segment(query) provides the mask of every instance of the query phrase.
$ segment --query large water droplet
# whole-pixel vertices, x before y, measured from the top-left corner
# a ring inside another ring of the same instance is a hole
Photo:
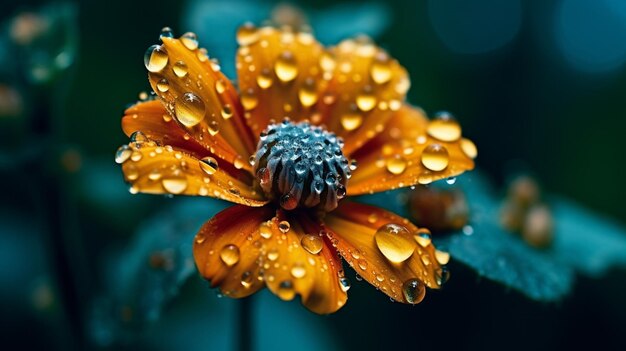
[[[371,79],[378,84],[383,84],[389,81],[392,76],[392,72],[390,66],[390,61],[387,54],[377,55],[372,64],[370,71]]]
[[[119,164],[121,164],[130,158],[131,155],[133,151],[132,150],[128,145],[121,145],[117,150],[115,156],[115,162]]]
[[[405,261],[413,254],[416,244],[413,240],[410,240],[410,234],[407,228],[401,225],[390,223],[379,228],[375,234],[375,240],[378,248],[389,261],[396,263],[400,263]]]
[[[475,145],[471,140],[464,138],[463,137],[460,141],[460,146],[465,155],[470,158],[473,159],[477,157],[477,149]]]
[[[159,91],[164,93],[168,91],[169,89],[169,83],[167,79],[165,78],[163,78],[157,82],[157,88]]]
[[[322,238],[316,235],[312,235],[309,234],[305,235],[301,238],[301,246],[308,252],[312,254],[318,254],[323,248],[323,242]]]
[[[428,125],[427,129],[427,133],[431,136],[442,141],[448,142],[452,142],[458,140],[461,135],[461,129],[458,123],[451,114],[445,112],[437,114],[437,115]]]
[[[370,89],[366,89],[361,93],[357,95],[356,100],[356,104],[358,108],[362,111],[367,112],[371,110],[376,106],[377,100],[375,95],[371,91],[371,87]]]
[[[447,252],[442,251],[438,250],[435,250],[435,257],[437,261],[440,265],[447,265],[450,259],[450,254]]]
[[[226,120],[231,118],[233,115],[233,111],[230,105],[229,104],[225,104],[222,108],[221,112],[222,118]]]
[[[172,69],[176,76],[180,78],[185,77],[188,73],[188,69],[187,64],[183,61],[177,61],[174,65]]]
[[[339,279],[339,283],[340,287],[343,292],[347,292],[350,289],[351,285],[350,281],[345,277],[340,277]]]
[[[295,278],[297,279],[302,278],[306,275],[306,269],[304,265],[300,263],[297,263],[293,265],[290,271],[291,275]]]
[[[449,155],[447,150],[445,147],[438,144],[429,144],[423,151],[421,157],[421,161],[423,165],[427,168],[432,171],[441,171],[445,169],[448,165],[449,161]]]
[[[172,176],[164,177],[160,180],[164,190],[171,194],[180,194],[184,192],[187,188],[188,184],[187,177],[180,175],[182,176]]]
[[[259,35],[257,28],[251,23],[246,23],[240,27],[237,32],[236,38],[238,43],[242,46],[246,46],[251,45],[258,41]]]
[[[302,86],[299,91],[299,99],[303,107],[309,107],[313,105],[317,102],[318,98],[316,89],[315,82],[312,78],[307,78]]]
[[[157,45],[151,45],[147,50],[144,56],[144,63],[146,68],[151,72],[160,72],[167,65],[168,61],[168,56],[167,52],[163,46]]]
[[[278,225],[279,230],[283,233],[287,233],[290,229],[290,223],[287,221],[280,221]]]
[[[240,252],[238,247],[237,246],[232,244],[228,244],[221,249],[220,254],[220,259],[228,266],[232,266],[236,264],[239,260],[240,258]]]
[[[192,127],[201,122],[204,118],[206,110],[205,109],[205,105],[201,98],[193,93],[189,92],[184,94],[176,100],[175,107],[174,109],[176,118],[180,123],[187,127]]]
[[[187,32],[180,37],[180,40],[185,47],[190,50],[196,50],[198,47],[198,42],[196,34],[192,32]]]
[[[406,169],[407,165],[407,161],[403,156],[399,155],[395,155],[391,157],[389,157],[386,161],[386,170],[395,175],[397,175],[402,174]]]
[[[432,240],[431,232],[427,229],[423,228],[421,228],[414,234],[414,238],[417,243],[422,247],[426,247],[431,244]]]
[[[350,131],[354,130],[361,126],[363,119],[361,114],[357,112],[349,112],[341,116],[341,122],[342,127],[346,130]]]
[[[208,156],[203,158],[199,161],[199,164],[201,168],[205,173],[209,175],[213,175],[218,169],[218,163],[216,159],[212,157]]]
[[[417,279],[411,279],[404,282],[402,290],[405,301],[410,304],[418,304],[424,299],[426,291],[425,286],[422,282]]]
[[[290,51],[286,51],[281,53],[275,63],[274,69],[277,77],[284,82],[289,82],[295,79],[298,73],[298,69],[296,61],[294,56]]]

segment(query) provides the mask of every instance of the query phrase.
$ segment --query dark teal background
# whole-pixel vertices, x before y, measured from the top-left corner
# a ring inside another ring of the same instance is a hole
[[[128,140],[119,127],[124,106],[136,100],[139,91],[150,91],[142,58],[147,47],[157,42],[160,28],[170,25],[179,35],[188,30],[182,26],[182,5],[174,1],[77,1],[79,42],[75,65],[57,83],[37,88],[28,103],[38,114],[45,115],[53,105],[59,108],[55,126],[6,146],[10,152],[54,130],[53,148],[63,150],[68,146],[80,153],[85,173],[67,175],[52,168],[51,176],[38,175],[38,168],[3,171],[4,184],[25,184],[3,190],[2,208],[8,218],[46,234],[45,221],[35,213],[55,213],[63,228],[80,234],[77,242],[64,236],[41,239],[37,235],[14,247],[36,247],[22,254],[31,256],[30,265],[40,259],[62,278],[51,285],[61,302],[45,314],[23,305],[30,282],[22,282],[29,269],[12,268],[10,257],[1,262],[18,278],[1,281],[7,297],[0,320],[8,349],[99,349],[88,336],[90,298],[106,288],[100,263],[107,249],[125,246],[141,222],[171,200],[156,196],[122,196],[123,203],[116,202],[115,192],[126,192],[120,173],[112,162],[115,149]],[[452,111],[479,149],[477,165],[501,185],[512,170],[529,169],[537,176],[546,192],[563,195],[624,223],[626,218],[624,182],[626,175],[624,136],[626,129],[626,65],[601,73],[582,72],[569,64],[553,40],[554,14],[562,1],[522,1],[519,33],[509,42],[497,50],[477,54],[457,53],[447,48],[433,27],[426,1],[387,1],[393,21],[377,41],[410,72],[412,86],[407,99],[432,114],[440,110]],[[339,349],[566,349],[607,345],[611,349],[626,349],[625,271],[613,271],[601,279],[579,278],[571,295],[558,303],[536,303],[493,282],[478,279],[474,271],[453,262],[450,266],[454,276],[442,292],[430,292],[423,304],[413,307],[388,302],[387,297],[366,284],[353,281],[349,303],[335,315],[306,317],[328,333],[320,339]],[[238,334],[233,313],[238,302],[219,300],[208,302],[206,283],[194,276],[159,320],[140,333],[141,338],[103,348],[108,349],[138,349],[169,348],[158,339],[169,332],[161,324],[170,317],[171,328],[191,331],[176,334],[198,349],[213,350],[211,341],[192,342],[203,330],[195,323],[171,323],[174,317],[188,312],[203,316],[219,311],[230,316],[205,321],[207,330],[223,319],[233,337]],[[281,344],[281,335],[294,333],[284,328],[270,338],[278,349],[299,349],[298,342],[328,348],[314,340],[291,341],[295,344]],[[0,21],[5,21],[15,12],[39,1],[1,2]],[[295,330],[301,326],[294,314],[268,314],[255,317],[254,322],[272,324],[272,319],[291,318],[286,325]],[[585,20],[600,23],[610,20],[611,13],[591,11]],[[336,3],[328,0],[299,4],[305,9],[322,9]],[[62,247],[70,258],[40,252]],[[28,190],[28,179],[44,183],[39,190]],[[213,34],[234,38],[234,33],[216,28]],[[91,201],[94,197],[111,195],[111,201]],[[282,304],[288,309],[304,309],[297,303]],[[230,310],[214,306],[219,303],[231,306]],[[255,296],[252,302],[268,301]],[[219,57],[223,62],[234,57]],[[601,35],[618,35],[610,31]]]

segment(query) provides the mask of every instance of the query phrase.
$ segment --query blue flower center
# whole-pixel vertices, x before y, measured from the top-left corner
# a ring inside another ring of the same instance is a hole
[[[282,122],[270,125],[261,133],[254,162],[255,171],[261,187],[268,197],[279,202],[280,206],[287,210],[292,210],[298,207],[317,208],[327,212],[336,208],[339,202],[346,194],[346,182],[351,176],[350,165],[342,151],[343,143],[342,139],[318,126],[314,126],[307,122],[293,123],[287,119]]]

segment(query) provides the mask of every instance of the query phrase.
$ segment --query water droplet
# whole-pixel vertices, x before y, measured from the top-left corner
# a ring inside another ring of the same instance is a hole
[[[375,57],[374,61],[371,66],[370,73],[372,80],[378,84],[383,84],[387,82],[391,79],[392,75],[392,71],[391,70],[389,57],[386,54],[382,53]]]
[[[431,136],[442,141],[451,142],[455,141],[459,139],[461,135],[461,129],[458,123],[451,114],[445,112],[441,112],[429,123],[427,129],[427,133]]]
[[[215,89],[218,94],[221,94],[225,92],[226,88],[226,83],[221,79],[220,79],[215,82]]]
[[[411,279],[404,282],[402,290],[405,301],[410,304],[418,304],[424,299],[426,292],[425,286],[422,282],[417,279]]]
[[[345,130],[350,131],[354,130],[361,126],[363,119],[361,114],[357,112],[349,112],[341,116],[341,122],[342,126]]]
[[[132,153],[132,149],[127,145],[121,145],[117,150],[115,156],[115,161],[116,163],[121,164],[130,158],[130,157]]]
[[[203,234],[198,233],[195,238],[195,242],[198,244],[201,244],[205,242],[206,238],[207,237]]]
[[[203,120],[206,112],[204,103],[201,98],[193,93],[189,92],[184,94],[176,100],[175,109],[174,107],[176,119],[182,124],[187,127],[193,127]]]
[[[239,249],[236,245],[230,244],[228,244],[223,247],[220,252],[220,257],[223,262],[229,267],[234,265],[238,262],[240,257],[240,253]]]
[[[376,96],[371,92],[371,88],[369,89],[365,89],[362,93],[357,95],[356,100],[356,104],[358,108],[362,111],[367,112],[371,110],[376,106],[377,102]]]
[[[293,265],[290,271],[291,275],[295,278],[298,279],[304,277],[306,274],[306,269],[304,265],[299,263],[297,263]]]
[[[340,287],[343,292],[347,292],[350,289],[351,285],[350,281],[345,277],[340,277],[339,279],[339,283]]]
[[[429,144],[423,151],[421,157],[421,161],[423,165],[427,168],[432,171],[441,171],[445,169],[448,165],[449,161],[449,155],[447,150],[445,147],[438,144]]]
[[[203,158],[199,161],[200,168],[201,168],[205,173],[209,175],[213,175],[218,169],[218,163],[216,159],[212,157],[208,156]]]
[[[253,274],[249,271],[244,271],[246,272],[242,273],[241,279],[241,283],[244,288],[249,288],[252,284],[254,282],[254,278]]]
[[[308,252],[312,254],[318,254],[323,248],[323,242],[322,238],[316,235],[312,235],[309,234],[305,235],[301,238],[301,246]]]
[[[210,135],[213,136],[214,136],[219,133],[219,123],[215,120],[211,120],[208,124],[208,130]]]
[[[162,174],[160,170],[158,169],[154,169],[148,174],[148,178],[153,181],[157,181],[161,179],[162,178]]]
[[[267,256],[268,260],[272,261],[276,261],[278,258],[279,254],[278,250],[274,249],[271,249],[267,254]]]
[[[281,53],[275,63],[274,69],[277,77],[283,82],[289,82],[295,79],[298,73],[298,69],[296,61],[294,56],[290,51],[286,51]]]
[[[161,30],[159,37],[162,41],[163,38],[173,38],[174,34],[173,35],[173,30],[169,27],[163,27]]]
[[[269,223],[265,222],[263,223],[262,223],[259,229],[261,237],[266,238],[264,239],[269,239],[272,237],[272,233],[273,234]]]
[[[442,251],[438,250],[435,250],[435,257],[437,261],[440,265],[447,265],[450,259],[450,254],[447,252]]]
[[[229,119],[233,116],[233,112],[231,107],[229,104],[225,104],[222,108],[221,112],[222,118],[226,120]]]
[[[374,223],[377,221],[378,221],[378,215],[375,213],[371,213],[368,217],[368,222],[373,224]]]
[[[456,177],[448,177],[446,180],[446,182],[447,184],[452,185],[456,183]]]
[[[167,65],[168,61],[168,56],[167,52],[163,46],[157,45],[151,45],[147,50],[144,56],[144,63],[146,68],[151,72],[160,72]]]
[[[272,86],[273,80],[271,71],[267,68],[263,68],[265,69],[262,69],[260,74],[256,78],[258,86],[262,89],[266,89]]]
[[[279,230],[283,233],[287,233],[290,229],[290,223],[287,221],[280,221],[278,225]]]
[[[167,79],[166,78],[162,78],[157,84],[157,88],[159,91],[164,93],[168,91],[169,89],[169,83]]]
[[[184,176],[169,176],[167,177],[163,177],[161,181],[162,186],[164,190],[171,194],[180,194],[184,192],[187,188],[188,184],[187,178]]]
[[[460,141],[460,146],[465,155],[470,158],[473,159],[477,157],[477,149],[475,145],[471,140],[464,138],[463,137]]]
[[[143,156],[143,154],[141,152],[137,151],[133,151],[130,158],[131,158],[132,161],[137,162],[141,160]]]
[[[307,78],[302,86],[299,91],[299,99],[303,107],[310,107],[316,103],[318,99],[318,96],[314,79],[310,78]]]
[[[244,25],[240,26],[237,32],[236,38],[238,43],[242,46],[246,46],[251,45],[255,43],[259,40],[259,34],[257,28],[251,23],[245,23]]]
[[[136,131],[131,134],[130,139],[132,143],[136,144],[137,147],[139,147],[144,143],[148,142],[150,140],[149,139],[143,132],[139,131]]]
[[[285,301],[287,301],[292,300],[295,296],[295,290],[293,286],[293,284],[290,280],[286,280],[281,282],[276,293],[278,297]]]
[[[414,234],[414,238],[417,243],[422,247],[426,247],[431,244],[432,240],[431,232],[427,229],[425,228],[421,228]]]
[[[241,94],[241,102],[245,110],[248,111],[252,110],[257,106],[259,101],[258,98],[253,89],[250,88]]]
[[[368,264],[368,262],[364,259],[360,259],[356,261],[358,266],[361,270],[367,270]]]
[[[192,32],[187,32],[180,37],[180,40],[185,47],[190,50],[196,50],[198,47],[198,42],[196,34]]]
[[[386,169],[392,174],[397,175],[401,174],[405,171],[407,166],[407,162],[405,158],[403,156],[399,155],[394,155],[386,160]]]
[[[410,234],[407,228],[401,225],[390,223],[379,228],[375,234],[375,240],[379,250],[390,261],[396,263],[404,262],[406,260],[413,254],[416,244],[413,240],[410,240]]]
[[[180,78],[185,77],[188,73],[188,69],[186,63],[183,61],[177,61],[174,65],[172,69],[176,76]]]

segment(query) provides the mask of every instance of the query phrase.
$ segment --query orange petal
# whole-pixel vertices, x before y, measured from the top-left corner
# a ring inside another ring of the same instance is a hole
[[[347,295],[340,282],[346,282],[342,278],[341,262],[333,249],[328,246],[319,234],[321,228],[306,218],[289,218],[280,210],[277,214],[272,206],[252,209],[241,206],[234,206],[222,212],[205,224],[196,237],[194,252],[196,263],[201,273],[214,287],[219,286],[224,294],[234,297],[241,297],[251,294],[250,289],[258,290],[263,281],[279,297],[284,300],[292,300],[297,293],[301,295],[303,304],[312,311],[320,314],[334,312],[344,305],[347,299]],[[305,231],[314,235],[303,240],[309,240],[304,244],[311,252],[302,247],[302,239],[305,235]],[[233,252],[239,253],[235,260]],[[248,281],[255,282],[248,286]]]
[[[359,38],[344,41],[329,51],[328,62],[333,62],[334,72],[324,96],[324,104],[320,104],[320,111],[323,118],[330,130],[343,137],[345,142],[344,154],[349,154],[382,131],[393,112],[399,109],[409,88],[410,83],[406,70],[395,60],[388,56],[388,54],[365,38]]]
[[[125,178],[131,185],[130,191],[134,193],[138,192],[156,194],[177,194],[207,196],[213,197],[250,206],[261,206],[267,202],[264,198],[262,192],[255,191],[252,185],[245,183],[219,168],[219,161],[210,157],[201,160],[181,150],[168,145],[160,146],[146,138],[145,134],[137,133],[132,142],[119,148],[116,155],[116,162],[121,163]]]
[[[298,121],[306,118],[319,121],[319,116],[314,115],[315,107],[320,104],[321,94],[327,83],[322,77],[324,72],[321,59],[324,49],[311,34],[284,29],[278,29],[270,27],[256,28],[248,24],[239,29],[237,37],[240,45],[237,56],[237,68],[242,104],[246,112],[246,119],[256,137],[273,121],[280,121],[286,117]]]
[[[348,184],[347,190],[349,195],[353,195],[377,192],[418,184],[427,184],[433,181],[458,175],[474,167],[474,159],[477,153],[475,145],[469,140],[461,137],[461,129],[456,121],[444,118],[439,118],[429,121],[425,116],[423,110],[404,105],[392,118],[387,124],[384,132],[348,157],[357,160],[358,166]]]
[[[324,220],[332,242],[343,257],[356,271],[361,276],[396,301],[408,303],[419,303],[423,297],[425,285],[431,288],[439,288],[447,278],[447,270],[439,263],[446,264],[449,257],[446,253],[437,251],[425,234],[429,231],[420,230],[406,219],[378,208],[350,202],[343,202],[336,210],[327,214]]]
[[[219,70],[219,66],[208,58],[201,50],[197,49],[197,42],[187,33],[180,39],[162,38],[163,44],[147,55],[151,63],[147,65],[149,70],[149,79],[154,92],[162,99],[164,106],[185,131],[199,143],[216,155],[240,168],[252,170],[247,160],[256,147],[251,132],[243,120],[243,115],[237,92],[231,83]]]
[[[262,246],[257,244],[260,240],[259,230],[261,223],[273,217],[275,213],[273,206],[266,206],[259,208],[254,208],[243,206],[233,206],[221,212],[204,224],[195,238],[193,248],[194,258],[199,271],[202,276],[211,282],[212,287],[219,287],[225,295],[235,298],[241,298],[254,293],[264,286],[263,277],[260,273],[261,268],[257,261],[261,254]]]
[[[161,145],[169,145],[181,149],[197,158],[201,158],[210,154],[209,150],[206,149],[194,139],[184,135],[187,134],[172,118],[160,101],[156,100],[151,100],[133,105],[126,110],[122,119],[122,128],[125,134],[130,137],[135,132],[140,131],[150,139]]]

